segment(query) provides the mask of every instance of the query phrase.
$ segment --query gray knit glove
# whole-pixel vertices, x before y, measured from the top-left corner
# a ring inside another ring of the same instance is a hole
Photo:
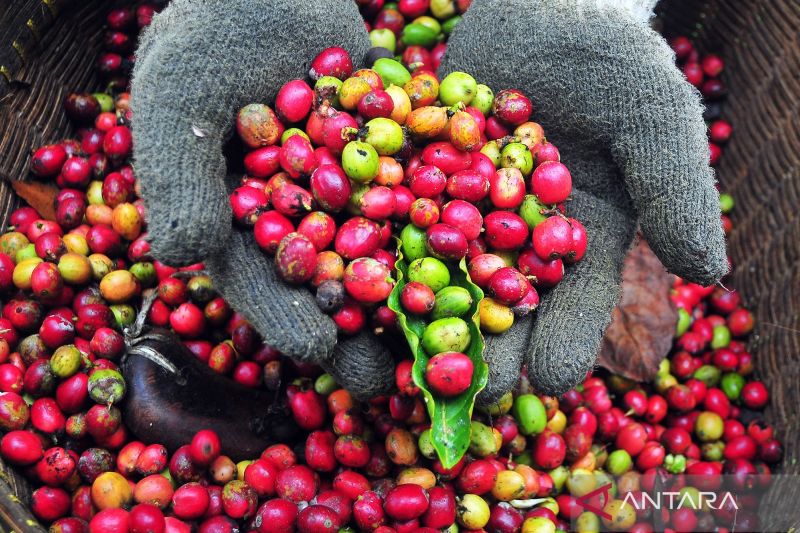
[[[358,397],[369,397],[388,392],[394,381],[391,357],[372,334],[363,334],[338,343],[334,322],[320,311],[308,290],[289,286],[277,280],[272,261],[263,255],[250,232],[232,230],[223,144],[230,135],[236,111],[247,103],[272,101],[281,85],[289,80],[306,77],[312,57],[329,46],[343,46],[360,63],[371,45],[355,3],[351,0],[324,1],[254,0],[174,0],[153,22],[141,38],[133,74],[132,97],[135,166],[148,212],[148,229],[154,257],[172,265],[204,261],[222,295],[254,325],[268,343],[296,360],[319,363]]]
[[[646,24],[655,0],[475,0],[450,39],[440,75],[456,70],[467,71],[494,89],[519,88],[534,101],[534,119],[540,122],[572,173],[575,190],[567,212],[582,221],[587,229],[589,245],[583,261],[568,269],[564,281],[543,297],[534,321],[521,321],[499,339],[490,339],[486,355],[492,369],[490,383],[479,399],[488,403],[515,385],[523,356],[531,383],[542,393],[559,394],[580,382],[592,367],[612,309],[618,298],[622,264],[638,223],[649,244],[670,271],[689,280],[707,285],[716,282],[728,271],[718,197],[708,160],[709,152],[699,96],[675,66],[673,54],[665,41]]]

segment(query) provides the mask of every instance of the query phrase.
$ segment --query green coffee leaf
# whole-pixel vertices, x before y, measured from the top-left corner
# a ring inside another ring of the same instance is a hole
[[[483,291],[471,281],[467,273],[466,261],[462,259],[458,266],[448,264],[451,276],[450,286],[459,286],[468,290],[473,300],[465,319],[468,325],[471,339],[470,344],[464,353],[472,360],[474,368],[472,383],[469,389],[460,395],[449,398],[435,396],[428,387],[425,378],[425,370],[430,357],[421,347],[420,340],[427,324],[423,318],[414,315],[406,314],[400,303],[400,293],[406,284],[408,266],[400,251],[396,264],[397,282],[388,300],[388,306],[397,313],[399,323],[414,356],[413,379],[422,392],[424,401],[431,420],[431,438],[433,446],[444,468],[450,468],[456,465],[468,448],[470,441],[470,422],[476,396],[486,385],[488,378],[488,366],[483,358],[484,341],[480,331],[478,306],[483,297]]]

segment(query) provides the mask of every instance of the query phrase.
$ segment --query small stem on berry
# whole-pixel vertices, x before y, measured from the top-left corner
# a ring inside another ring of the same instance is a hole
[[[351,141],[356,139],[359,133],[359,129],[352,127],[346,127],[341,129],[341,136],[342,140],[347,141]]]

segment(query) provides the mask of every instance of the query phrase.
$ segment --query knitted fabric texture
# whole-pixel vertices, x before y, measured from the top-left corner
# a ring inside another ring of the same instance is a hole
[[[532,330],[532,340],[525,354],[530,380],[542,393],[559,394],[578,383],[594,363],[597,350],[617,297],[623,258],[631,243],[637,221],[652,248],[669,270],[691,281],[708,284],[718,281],[728,271],[717,191],[708,161],[708,145],[699,94],[689,85],[674,64],[673,52],[662,38],[628,10],[608,2],[553,0],[475,0],[451,37],[440,75],[462,69],[496,90],[514,87],[525,91],[534,104],[534,119],[543,125],[549,140],[559,147],[563,162],[571,169],[575,189],[574,200],[566,205],[569,214],[585,222],[590,242],[584,260],[567,271],[564,281],[544,296]],[[494,364],[516,365],[516,356],[501,342],[491,347],[507,355],[487,354]]]
[[[530,342],[533,313],[516,320],[510,329],[501,335],[486,334],[484,338],[485,344],[484,356],[489,368],[489,375],[487,385],[479,394],[476,399],[479,405],[487,406],[496,403],[499,398],[516,386],[524,356],[527,351]]]
[[[365,400],[390,393],[395,385],[394,362],[388,350],[379,342],[377,337],[370,331],[362,331],[358,335],[340,340],[335,349],[331,358],[322,362],[321,366],[343,387],[350,391],[355,398]]]

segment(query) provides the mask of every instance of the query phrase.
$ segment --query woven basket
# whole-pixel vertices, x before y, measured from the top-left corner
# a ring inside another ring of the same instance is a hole
[[[753,347],[759,373],[768,383],[773,401],[767,413],[785,447],[784,474],[800,475],[800,423],[800,218],[797,214],[800,197],[800,10],[799,0],[693,0],[665,0],[658,6],[666,34],[688,34],[705,50],[719,52],[726,60],[725,80],[731,91],[724,112],[736,129],[718,173],[724,189],[735,195],[734,230],[730,237],[730,252],[736,266],[734,283],[759,320]],[[30,149],[65,136],[69,127],[61,106],[64,95],[75,89],[99,89],[93,66],[101,41],[105,14],[111,2],[96,0],[11,0],[0,15],[0,228],[17,202],[6,181],[26,177]],[[24,480],[0,464],[0,530],[42,531],[25,507],[30,491]],[[774,485],[762,507],[762,522],[768,530],[785,531],[800,525],[799,485],[783,478]]]

